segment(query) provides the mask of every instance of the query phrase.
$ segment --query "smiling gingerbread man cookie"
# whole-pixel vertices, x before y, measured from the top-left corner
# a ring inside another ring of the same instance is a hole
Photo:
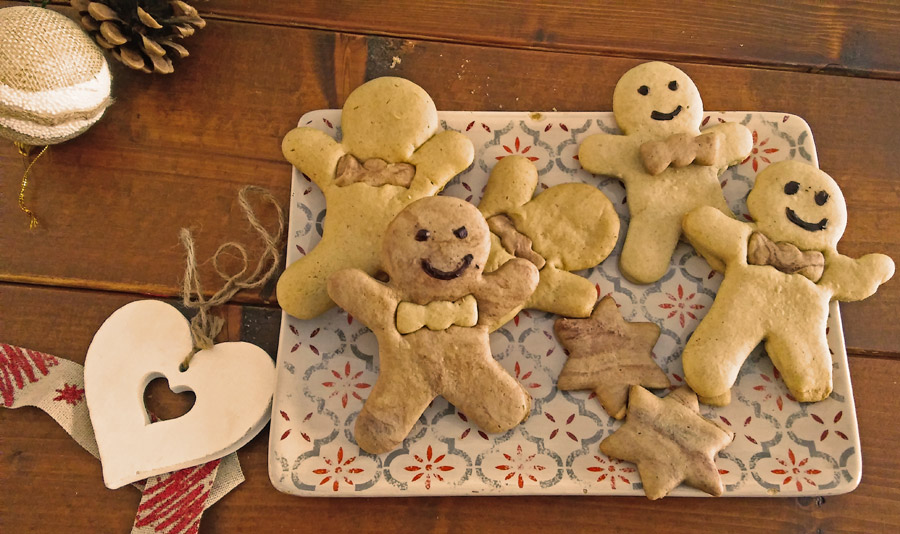
[[[328,276],[339,269],[354,267],[374,275],[380,268],[379,247],[387,225],[406,206],[417,199],[437,194],[451,178],[472,164],[474,151],[471,141],[462,134],[452,131],[437,133],[438,119],[434,102],[422,88],[402,78],[384,77],[369,81],[352,92],[344,104],[342,115],[343,140],[339,143],[325,133],[312,128],[296,128],[287,134],[282,145],[284,156],[323,190],[327,207],[322,239],[311,252],[288,267],[278,280],[277,295],[280,306],[290,315],[303,319],[316,317],[334,306],[325,289]]]
[[[625,186],[631,218],[620,260],[620,270],[625,277],[636,283],[648,284],[657,281],[667,272],[672,255],[681,235],[681,220],[686,213],[700,206],[712,206],[726,214],[730,214],[717,177],[728,167],[743,160],[751,152],[753,143],[751,132],[740,124],[724,123],[699,131],[703,115],[702,101],[696,86],[685,73],[671,65],[659,62],[640,64],[621,77],[614,90],[613,109],[616,121],[625,135],[594,134],[586,139],[579,148],[579,159],[584,169],[595,174],[612,176],[622,181]]]
[[[332,300],[372,330],[378,339],[380,368],[378,378],[355,423],[355,436],[360,448],[374,454],[390,451],[400,445],[434,397],[442,395],[483,430],[494,433],[507,431],[529,417],[532,397],[492,356],[489,340],[489,327],[527,300],[539,282],[538,270],[530,261],[514,258],[492,273],[483,274],[491,243],[487,222],[473,205],[451,196],[419,199],[400,212],[387,229],[382,248],[382,263],[391,280],[386,285],[359,269],[339,270],[328,279],[328,291]]]
[[[894,262],[883,254],[871,254],[855,259],[839,254],[835,246],[845,230],[847,218],[845,201],[838,186],[828,175],[812,166],[800,162],[786,161],[771,165],[758,175],[747,200],[748,209],[755,222],[746,223],[735,220],[710,207],[699,208],[684,218],[684,232],[689,241],[714,269],[724,273],[724,278],[712,306],[687,343],[682,356],[686,380],[706,404],[726,405],[730,400],[730,390],[745,359],[761,341],[792,395],[800,402],[814,402],[827,398],[832,390],[832,360],[826,338],[826,324],[830,300],[857,301],[870,296],[894,274]]]

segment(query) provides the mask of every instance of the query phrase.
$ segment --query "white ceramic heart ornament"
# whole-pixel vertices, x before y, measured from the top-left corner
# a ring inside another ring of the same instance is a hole
[[[114,312],[97,331],[87,353],[84,372],[85,393],[101,459],[105,484],[110,490],[147,477],[204,463],[234,452],[253,438],[268,423],[275,380],[274,363],[267,353],[253,344],[242,342],[217,343],[212,349],[198,351],[192,358],[188,369],[182,373],[180,365],[193,346],[189,323],[176,308],[164,302],[145,300],[130,303]],[[143,402],[145,387],[157,377],[166,377],[173,392],[193,391],[196,398],[193,407],[181,417],[151,424]]]

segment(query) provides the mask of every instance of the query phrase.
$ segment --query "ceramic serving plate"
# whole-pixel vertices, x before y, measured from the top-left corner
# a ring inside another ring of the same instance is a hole
[[[555,316],[527,309],[490,336],[494,357],[529,390],[535,401],[529,420],[505,434],[489,435],[469,423],[466,417],[439,396],[426,411],[400,449],[377,456],[360,451],[353,438],[353,423],[379,374],[376,339],[368,329],[341,310],[334,309],[313,321],[283,316],[277,360],[277,383],[272,416],[269,462],[271,481],[282,492],[310,496],[394,496],[490,494],[607,495],[643,495],[641,480],[634,465],[608,458],[599,451],[599,442],[622,424],[606,415],[590,392],[560,392],[554,385],[567,356],[553,334]],[[616,265],[629,220],[624,189],[616,179],[595,177],[580,168],[576,153],[583,138],[598,132],[619,133],[611,113],[442,112],[442,127],[465,133],[475,145],[475,162],[467,171],[452,180],[442,193],[478,203],[492,166],[506,155],[521,154],[535,163],[540,175],[539,191],[562,182],[582,182],[596,186],[612,200],[623,222],[618,247],[601,265],[581,273],[595,283],[598,296],[612,295],[628,321],[653,321],[662,331],[653,356],[677,387],[683,382],[680,354],[689,335],[710,307],[721,278],[686,243],[678,246],[669,271],[658,283],[646,286],[632,284],[621,276]],[[826,401],[804,405],[794,401],[761,347],[746,362],[734,387],[732,404],[724,408],[701,407],[702,415],[722,422],[735,432],[735,441],[718,455],[717,462],[728,496],[807,496],[845,493],[855,488],[862,474],[858,430],[838,307],[832,302],[827,339],[834,356],[834,392]],[[775,161],[794,159],[817,164],[814,142],[807,124],[798,116],[768,112],[706,113],[704,126],[724,120],[742,123],[753,132],[754,146],[751,156],[719,177],[726,197],[735,213],[746,218],[745,198],[758,172]],[[325,205],[321,191],[294,168],[287,262],[296,261],[320,241]],[[320,129],[340,139],[340,110],[320,110],[304,114],[299,124]],[[705,494],[681,485],[671,495],[694,496]]]

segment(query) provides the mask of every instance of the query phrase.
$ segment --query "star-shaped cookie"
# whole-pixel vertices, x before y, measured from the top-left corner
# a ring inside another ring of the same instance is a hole
[[[650,388],[667,388],[670,384],[667,376],[651,358],[651,352],[660,334],[660,327],[653,323],[630,323],[623,319],[612,297],[605,297],[596,306],[590,317],[585,319],[557,319],[554,327],[557,336],[569,355],[557,381],[558,389],[566,391],[570,390],[593,389],[603,407],[613,418],[620,419],[625,415],[629,386],[638,385]]]
[[[700,416],[697,395],[686,386],[678,389],[661,399],[640,386],[632,386],[629,395],[629,404],[625,423],[617,430],[600,443],[600,450],[608,456],[635,463],[638,468],[646,496],[652,500],[664,497],[682,482],[716,496],[723,494],[723,487],[714,459],[717,453],[732,442],[734,434],[716,423]]]

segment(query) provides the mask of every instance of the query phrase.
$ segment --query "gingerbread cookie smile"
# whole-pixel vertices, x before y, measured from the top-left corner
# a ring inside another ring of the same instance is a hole
[[[818,231],[825,230],[827,225],[828,219],[826,218],[821,219],[819,222],[815,223],[808,222],[799,217],[791,208],[786,208],[785,213],[788,220],[792,223],[808,231]]]
[[[666,121],[674,119],[682,110],[682,106],[678,105],[673,111],[668,113],[664,113],[654,110],[652,111],[651,116],[652,120],[662,121]]]
[[[422,270],[428,275],[433,278],[444,281],[458,278],[471,264],[473,260],[473,254],[468,254],[463,257],[462,261],[457,268],[451,271],[443,271],[433,267],[428,259],[422,259],[421,262]]]

